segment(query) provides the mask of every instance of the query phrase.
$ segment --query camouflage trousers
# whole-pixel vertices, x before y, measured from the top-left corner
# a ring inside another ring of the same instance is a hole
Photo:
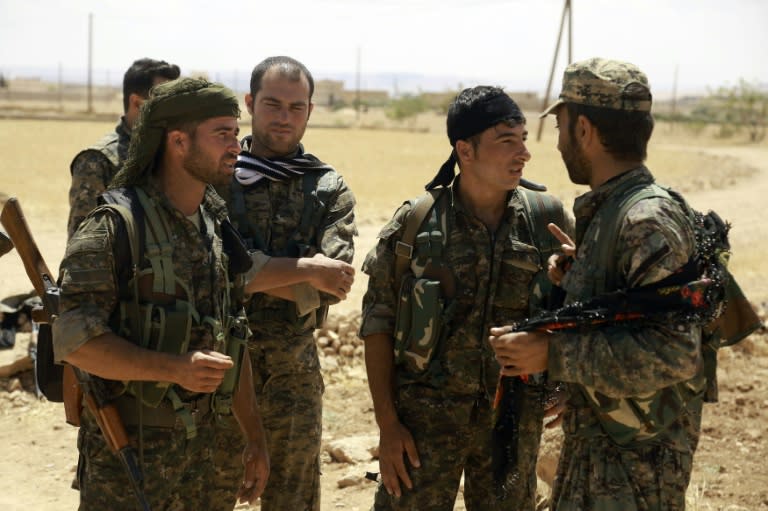
[[[267,445],[270,458],[270,474],[265,491],[261,498],[261,511],[320,511],[320,450],[321,444],[323,380],[319,371],[309,373],[270,375],[265,367],[254,367],[254,379],[256,394],[267,438]]]
[[[464,502],[468,511],[534,511],[536,496],[536,478],[535,469],[542,426],[540,413],[527,414],[521,418],[520,428],[521,448],[518,452],[518,468],[521,475],[516,485],[508,487],[507,497],[502,501],[497,498],[492,476],[491,457],[492,406],[486,399],[464,398],[439,398],[427,389],[411,386],[400,389],[397,404],[399,418],[414,437],[421,464],[421,468],[407,467],[414,487],[411,491],[401,485],[403,492],[400,498],[390,496],[382,484],[378,485],[372,511],[423,511],[453,511],[462,475],[464,473]]]
[[[679,452],[662,445],[648,445],[632,449],[620,448],[604,435],[586,439],[566,433],[552,495],[552,510],[561,511],[685,511],[685,496],[692,469],[692,453]]]
[[[143,428],[143,462],[144,491],[150,506],[154,511],[213,510],[232,510],[232,502],[217,501],[214,494],[210,492],[210,483],[214,475],[214,428],[211,420],[204,420],[197,427],[197,437],[188,440],[183,425],[172,428]],[[80,511],[124,510],[133,511],[137,510],[137,500],[131,488],[127,474],[120,460],[107,446],[92,416],[84,411],[78,438],[79,459],[77,477],[80,490]],[[137,445],[137,436],[135,428],[128,428],[129,437],[133,445]]]
[[[232,510],[236,504],[236,495],[243,479],[244,469],[242,458],[245,442],[239,424],[234,415],[219,415],[215,419],[215,442],[216,448],[213,453],[214,469],[214,475],[211,481],[211,492],[213,500],[217,502],[229,502],[228,506],[223,509]]]

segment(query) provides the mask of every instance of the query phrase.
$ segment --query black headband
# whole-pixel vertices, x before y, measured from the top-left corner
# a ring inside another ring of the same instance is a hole
[[[448,136],[451,146],[455,148],[457,140],[465,140],[501,122],[511,122],[517,124],[526,123],[525,118],[518,106],[506,93],[500,93],[483,99],[470,105],[452,105],[447,118],[447,128]],[[448,186],[454,179],[457,160],[454,149],[449,157],[441,167],[436,176],[424,187],[428,190],[440,186]]]
[[[507,94],[501,93],[484,99],[467,106],[462,105],[454,108],[449,113],[447,121],[448,138],[453,147],[458,140],[465,140],[501,122],[526,123],[525,118],[518,106]]]

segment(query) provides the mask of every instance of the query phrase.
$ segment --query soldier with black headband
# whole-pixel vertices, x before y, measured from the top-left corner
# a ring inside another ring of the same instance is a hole
[[[129,158],[102,199],[107,203],[90,212],[69,240],[61,268],[60,315],[53,325],[55,357],[105,381],[132,444],[139,450],[145,495],[152,509],[231,510],[234,493],[223,498],[209,487],[219,468],[216,447],[218,417],[230,414],[236,419],[244,438],[245,449],[224,455],[241,460],[240,472],[235,481],[240,499],[254,503],[266,485],[269,469],[264,433],[253,391],[250,361],[227,347],[238,346],[232,327],[237,303],[230,295],[230,282],[249,265],[234,265],[233,245],[223,243],[227,232],[226,207],[210,185],[230,182],[239,151],[238,102],[231,90],[206,81],[186,78],[156,86],[143,106],[129,147]],[[80,416],[78,477],[81,510],[133,510],[137,507],[119,458],[109,450],[89,407]]]
[[[543,389],[532,386],[524,391],[531,404],[519,418],[520,448],[517,458],[520,477],[507,490],[504,499],[497,498],[492,473],[491,433],[493,426],[493,400],[500,370],[487,339],[490,325],[523,319],[544,302],[540,287],[532,285],[537,277],[545,276],[537,238],[541,238],[518,186],[531,155],[526,146],[526,120],[516,103],[502,90],[496,87],[480,86],[463,90],[452,103],[447,116],[448,137],[452,147],[451,155],[431,182],[424,197],[404,203],[380,233],[378,243],[367,256],[362,269],[371,277],[364,300],[360,336],[365,340],[367,373],[380,435],[381,482],[375,497],[374,510],[452,510],[463,471],[465,479],[463,496],[468,510],[533,510],[536,492],[535,468],[544,411]],[[548,195],[557,218],[565,218],[560,202]]]

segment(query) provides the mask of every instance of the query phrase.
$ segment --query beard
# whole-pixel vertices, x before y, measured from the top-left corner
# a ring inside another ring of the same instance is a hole
[[[193,177],[204,183],[214,185],[226,185],[231,181],[232,176],[219,170],[225,165],[225,158],[221,158],[218,162],[213,158],[203,152],[194,142],[189,152],[184,158],[183,165],[187,172]]]
[[[584,185],[589,185],[592,173],[592,165],[586,157],[580,147],[574,145],[569,142],[561,151],[561,156],[569,175],[570,180],[575,184]]]
[[[269,157],[286,157],[295,153],[305,132],[306,125],[291,136],[285,138],[276,136],[269,132],[270,125],[263,129],[259,126],[252,126],[252,145],[251,150],[253,151],[259,148],[267,154],[260,154],[260,156]]]

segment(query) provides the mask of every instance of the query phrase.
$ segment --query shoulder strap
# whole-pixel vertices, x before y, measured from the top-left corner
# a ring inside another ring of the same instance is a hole
[[[549,194],[533,191],[518,187],[517,191],[522,201],[526,211],[529,224],[529,230],[533,241],[539,252],[542,266],[546,268],[546,263],[549,256],[561,248],[560,242],[549,231],[547,226],[550,222],[562,227],[565,223],[565,217],[563,204],[559,199]]]
[[[107,191],[101,195],[99,201],[104,207],[108,207],[120,214],[126,227],[132,266],[140,264],[141,248],[144,243],[144,233],[143,229],[144,217],[144,213],[141,207],[137,202],[135,194],[132,189],[126,188],[120,188]]]
[[[331,192],[333,187],[328,186],[326,176],[328,176],[328,172],[309,170],[301,177],[302,181],[302,190],[304,198],[303,208],[298,228],[300,234],[305,243],[314,244],[313,230],[316,232],[318,226],[321,225],[322,219],[325,215],[329,201],[329,192]]]
[[[435,204],[446,188],[437,188],[429,191],[417,199],[411,211],[406,219],[406,223],[403,235],[397,243],[395,247],[395,283],[398,286],[408,269],[413,255],[413,251],[416,235]]]
[[[629,210],[640,201],[655,197],[669,197],[669,193],[663,188],[655,184],[645,184],[636,188],[618,200],[613,199],[612,204],[604,204],[601,209],[607,206],[610,208],[611,222],[602,229],[608,238],[600,243],[597,256],[600,263],[600,267],[605,268],[604,272],[598,274],[595,279],[596,283],[595,292],[600,293],[613,289],[615,283],[608,279],[615,279],[616,269],[616,261],[613,255],[618,240],[620,227]]]

